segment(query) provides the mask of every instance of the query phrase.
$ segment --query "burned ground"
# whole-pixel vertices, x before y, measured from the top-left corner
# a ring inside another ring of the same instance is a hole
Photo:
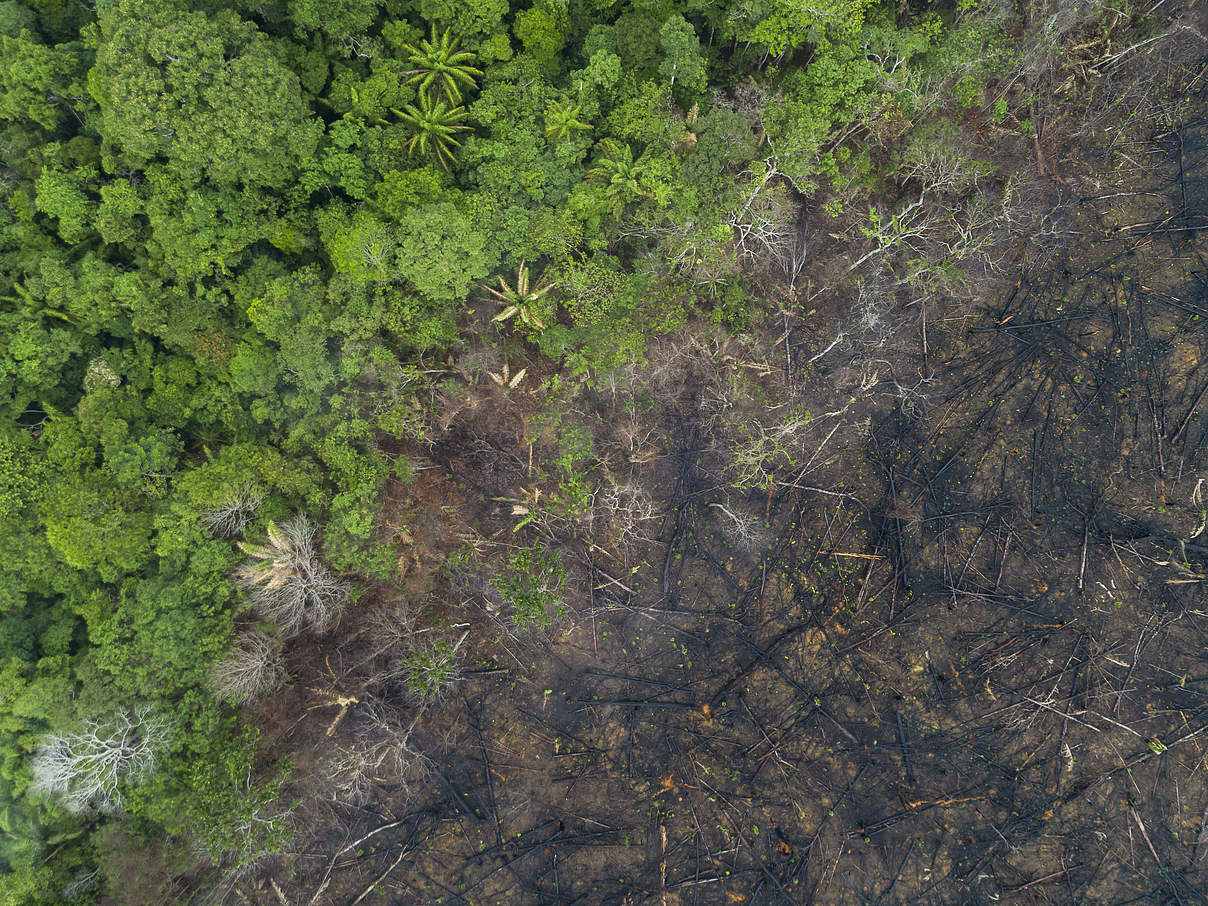
[[[633,373],[622,394],[597,386],[584,414],[615,447],[607,470],[651,492],[657,517],[627,541],[572,521],[547,529],[573,567],[565,616],[546,633],[511,633],[484,589],[443,578],[435,590],[450,618],[476,626],[462,682],[442,704],[420,708],[414,738],[429,767],[419,786],[381,783],[362,805],[330,804],[321,830],[268,875],[288,902],[501,904],[1208,903],[1208,718],[1204,592],[1208,569],[1204,495],[1208,386],[1208,120],[1191,123],[1138,141],[1115,140],[1077,158],[1050,153],[1041,191],[1061,213],[1059,241],[1039,241],[1025,229],[977,303],[952,297],[896,310],[891,343],[850,330],[840,343],[828,317],[852,301],[828,296],[783,316],[784,331],[746,348],[687,338]],[[466,530],[477,552],[510,543],[533,454],[514,425],[492,435],[489,420],[468,419],[434,457],[452,476],[429,494],[456,495],[455,482],[491,497]],[[810,413],[790,434],[798,452],[765,482],[735,481],[731,451],[765,412]],[[640,437],[622,430],[636,399],[647,400],[649,430]]]

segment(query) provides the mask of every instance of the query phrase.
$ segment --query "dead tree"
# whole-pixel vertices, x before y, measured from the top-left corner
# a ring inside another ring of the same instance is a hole
[[[65,734],[51,734],[45,738],[32,757],[33,792],[56,800],[68,811],[79,814],[95,811],[111,814],[121,808],[120,785],[123,781],[138,782],[147,779],[154,770],[159,752],[167,740],[170,722],[143,706],[132,711],[124,710],[108,718],[88,718],[79,730]]]
[[[760,419],[750,419],[735,426],[726,450],[729,462],[728,475],[733,488],[750,490],[767,487],[775,478],[779,471],[792,465],[801,446],[803,434],[810,421],[808,414],[789,411],[766,419],[767,425]]]
[[[631,544],[649,540],[642,531],[643,525],[660,518],[651,495],[644,489],[632,481],[619,481],[611,478],[596,496],[596,503],[603,510],[604,519],[616,544],[622,548]]]
[[[736,549],[745,553],[750,553],[761,549],[768,543],[769,533],[767,527],[762,520],[744,512],[740,509],[736,512],[724,504],[715,502],[708,505],[721,515],[720,524],[722,534],[730,545]]]
[[[378,787],[388,785],[406,792],[426,775],[431,763],[410,741],[420,714],[408,723],[400,721],[395,710],[376,700],[368,700],[355,717],[354,731],[330,750],[325,760],[323,772],[332,789],[323,791],[326,797],[334,790],[340,801],[356,805],[365,805]]]
[[[783,274],[793,289],[806,263],[806,234],[798,222],[798,213],[788,195],[783,178],[772,159],[766,161],[764,175],[756,181],[745,203],[729,215],[727,222],[732,231],[734,248],[739,262],[752,264],[769,259]]]
[[[250,631],[238,638],[227,655],[214,663],[211,673],[211,685],[219,699],[234,705],[246,705],[260,698],[282,684],[287,676],[281,660],[281,642],[260,631]]]
[[[269,523],[267,544],[259,545],[240,543],[239,547],[252,559],[237,569],[234,575],[250,596],[261,615],[277,624],[285,637],[294,636],[306,628],[322,633],[333,626],[347,602],[350,590],[349,583],[333,574],[321,560],[313,541],[314,529],[305,517],[298,516],[281,526]]]
[[[216,536],[226,538],[241,534],[250,522],[263,499],[263,493],[250,485],[243,485],[230,494],[226,500],[204,513],[201,518],[202,523]]]

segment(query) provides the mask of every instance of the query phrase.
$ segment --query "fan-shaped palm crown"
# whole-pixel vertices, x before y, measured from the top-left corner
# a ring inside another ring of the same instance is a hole
[[[556,142],[563,142],[573,137],[576,133],[592,130],[591,125],[578,119],[580,111],[580,105],[568,102],[564,104],[550,102],[545,111],[546,137]]]
[[[438,40],[434,24],[431,38],[422,40],[416,45],[405,44],[403,49],[409,54],[409,61],[415,68],[409,71],[411,77],[406,84],[418,83],[420,96],[430,93],[434,85],[450,103],[460,103],[462,99],[462,88],[476,89],[475,77],[483,75],[482,71],[470,65],[477,56],[471,52],[457,50],[459,39],[452,37],[448,28]]]
[[[638,182],[644,172],[646,164],[645,153],[635,160],[629,144],[619,143],[611,139],[605,139],[600,144],[602,153],[587,174],[590,180],[602,185],[618,216],[625,204],[645,194]]]
[[[503,277],[499,278],[500,290],[485,286],[481,287],[505,308],[493,318],[493,322],[503,322],[518,316],[522,322],[537,329],[544,329],[545,325],[532,310],[535,303],[554,288],[558,284],[538,281],[535,286],[531,282],[526,264],[523,260],[520,265],[514,287],[508,284]]]
[[[460,123],[468,114],[463,106],[449,107],[444,100],[434,100],[426,92],[419,97],[419,106],[408,104],[401,110],[391,108],[401,121],[410,127],[414,133],[408,144],[408,150],[411,155],[430,154],[445,170],[454,159],[453,148],[461,146],[453,136],[456,132],[467,131],[471,128]]]

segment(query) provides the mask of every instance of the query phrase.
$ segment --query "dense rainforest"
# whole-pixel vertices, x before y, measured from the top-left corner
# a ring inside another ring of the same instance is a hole
[[[1208,133],[1195,131],[1208,51],[1202,6],[1164,0],[0,0],[0,699],[0,903],[455,903],[980,902],[991,859],[1023,851],[1018,824],[1043,811],[991,764],[995,737],[966,729],[973,715],[1001,715],[1002,739],[1053,740],[1054,777],[1097,764],[1075,734],[1121,732],[1149,765],[1197,745],[1203,700],[1128,712],[1147,636],[1202,627],[1199,455],[1203,323],[1186,290],[1208,212]],[[870,784],[908,818],[969,802],[993,828],[950,832],[981,859],[934,858],[926,873],[869,802],[843,817]],[[1138,804],[1151,791],[1116,789],[1135,862],[1172,903],[1206,902],[1179,848]],[[1069,632],[1069,652],[1043,661],[1081,677],[1108,669],[1120,697],[1101,704],[1086,679],[1064,698],[973,669],[960,675],[989,651],[999,671],[1042,662],[1040,636]],[[1089,853],[994,875],[1003,889],[1041,898],[1052,883],[1097,903]],[[1075,575],[1080,607],[1137,620],[1127,643],[1098,643],[1067,600]],[[1098,572],[1154,569],[1167,616],[1154,616],[1148,591]],[[1094,304],[1069,275],[1092,270],[1117,282]],[[1104,384],[1089,366],[1116,346],[1125,376]],[[1183,778],[1178,808],[1202,809],[1204,780]],[[1012,411],[1026,429],[969,451]],[[852,870],[831,867],[852,844],[881,852]],[[1113,418],[1137,435],[1096,460]],[[1134,720],[1178,713],[1186,730],[1134,729]],[[968,629],[981,605],[1021,626]],[[906,793],[872,777],[900,755]],[[1014,575],[1048,558],[1069,580]],[[1149,251],[1089,244],[1124,230]],[[1119,494],[1158,503],[1105,518]],[[1167,273],[1114,270],[1149,253]],[[965,637],[903,640],[951,622]],[[1205,644],[1161,638],[1162,658]],[[1108,477],[1142,451],[1156,463]],[[932,591],[950,615],[922,618]],[[1147,890],[1112,873],[1109,891]]]

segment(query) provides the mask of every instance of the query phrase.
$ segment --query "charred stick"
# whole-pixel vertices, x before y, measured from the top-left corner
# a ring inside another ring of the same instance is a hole
[[[907,863],[913,853],[916,841],[912,839],[895,875],[888,888],[880,895],[874,903],[875,906],[891,895],[901,877]]]
[[[899,740],[907,783],[911,786],[916,786],[916,779],[912,767],[910,757],[910,750],[903,722],[900,713],[895,713]]]

